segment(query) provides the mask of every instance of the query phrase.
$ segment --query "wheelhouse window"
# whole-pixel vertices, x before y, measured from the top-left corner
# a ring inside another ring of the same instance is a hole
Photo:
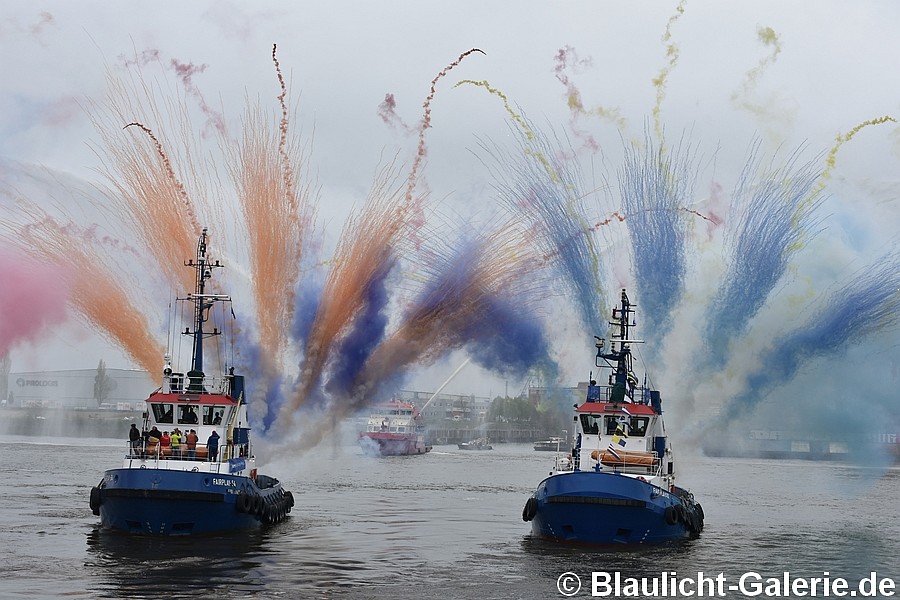
[[[629,426],[628,434],[632,436],[641,437],[645,436],[649,422],[649,417],[632,417]]]
[[[603,417],[599,415],[583,414],[580,417],[583,430],[585,434],[599,434],[601,422]]]
[[[169,403],[152,403],[151,405],[155,421],[161,424],[166,423],[170,424],[173,423],[173,404]]]
[[[605,418],[605,429],[606,435],[614,435],[617,427],[625,423],[626,423],[625,418],[626,417],[614,415],[607,415]]]
[[[178,420],[179,424],[197,424],[199,423],[196,406],[192,405],[185,405],[183,406],[179,406],[179,416]]]
[[[203,425],[220,425],[222,421],[225,409],[223,406],[203,406]]]

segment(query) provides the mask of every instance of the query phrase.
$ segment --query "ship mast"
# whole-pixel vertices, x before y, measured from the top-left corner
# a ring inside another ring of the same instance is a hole
[[[628,335],[630,326],[629,316],[635,312],[624,289],[621,293],[621,307],[613,308],[611,326],[618,328],[618,332],[614,332],[611,336],[611,347],[609,353],[603,353],[602,346],[598,344],[597,359],[603,358],[610,363],[615,363],[614,372],[611,378],[612,389],[610,399],[614,403],[623,403],[626,395],[631,399],[634,383],[629,379],[634,379],[632,372],[632,357],[629,343],[639,342],[639,340],[631,340]],[[617,341],[619,345],[618,351],[616,347]]]
[[[221,332],[215,327],[212,332],[204,332],[203,325],[208,319],[209,308],[218,300],[226,300],[231,299],[226,295],[205,294],[205,281],[211,278],[213,268],[223,267],[217,259],[213,264],[207,257],[207,233],[208,229],[203,227],[198,243],[196,260],[185,261],[185,266],[192,267],[195,271],[195,290],[193,294],[189,294],[187,300],[191,301],[194,307],[193,324],[193,331],[186,327],[184,334],[193,336],[193,348],[191,370],[196,374],[203,373],[203,341],[206,336],[218,336]]]

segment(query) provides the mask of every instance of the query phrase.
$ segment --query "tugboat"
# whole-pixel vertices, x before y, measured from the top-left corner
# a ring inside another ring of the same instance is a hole
[[[631,345],[640,342],[629,337],[631,315],[636,312],[623,288],[620,306],[612,311],[613,333],[609,350],[605,350],[606,340],[597,337],[595,367],[612,369],[607,385],[601,386],[592,379],[587,387],[586,401],[576,408],[576,434],[571,456],[558,457],[554,470],[537,487],[523,509],[523,521],[531,521],[533,536],[553,541],[597,545],[646,544],[698,537],[704,526],[704,511],[690,492],[675,485],[676,472],[673,451],[665,430],[660,392],[648,387],[646,374],[643,386],[632,371]]]
[[[196,272],[195,291],[179,301],[193,316],[193,330],[186,328],[183,334],[192,338],[190,368],[186,373],[173,372],[171,354],[165,356],[161,387],[150,394],[143,418],[143,437],[134,424],[122,467],[107,470],[99,484],[91,489],[89,503],[94,515],[100,516],[101,528],[148,535],[190,535],[248,529],[283,521],[294,505],[293,495],[274,477],[257,473],[256,460],[250,438],[243,377],[224,365],[219,375],[211,376],[204,372],[204,339],[222,334],[218,327],[206,332],[203,325],[211,318],[224,320],[224,307],[220,316],[211,310],[231,301],[228,295],[206,293],[205,286],[214,269],[224,266],[207,258],[207,229],[203,228],[197,247],[196,259],[184,263]],[[177,445],[172,443],[170,434],[177,431],[184,433]]]
[[[365,454],[372,456],[402,456],[428,453],[433,447],[426,443],[424,437],[424,417],[414,403],[393,399],[388,402],[375,406],[367,421],[366,430],[359,433],[359,442]]]
[[[477,451],[488,450],[492,450],[493,448],[488,439],[483,437],[467,442],[457,444],[460,450],[473,450]]]

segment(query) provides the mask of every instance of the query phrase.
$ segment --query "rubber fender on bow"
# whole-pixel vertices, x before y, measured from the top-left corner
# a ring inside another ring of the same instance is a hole
[[[102,503],[100,488],[96,487],[92,487],[90,492],[90,496],[89,505],[92,511],[95,516],[99,516],[100,512],[100,507]]]
[[[252,511],[253,505],[253,498],[248,494],[243,492],[238,495],[236,502],[236,507],[237,511],[243,513],[248,513]]]
[[[676,524],[677,520],[678,520],[677,511],[675,506],[670,506],[665,509],[664,517],[667,524],[672,525]]]
[[[288,504],[289,508],[291,508],[295,505],[294,498],[292,492],[288,491],[284,493],[286,494],[285,495],[288,499]]]
[[[532,496],[527,500],[523,510],[522,519],[527,522],[532,520],[536,514],[538,505],[536,498]]]

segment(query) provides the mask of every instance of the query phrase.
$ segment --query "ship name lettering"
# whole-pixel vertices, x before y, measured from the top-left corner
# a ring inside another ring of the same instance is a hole
[[[218,478],[213,478],[212,483],[215,485],[231,486],[232,487],[236,486],[236,482],[232,479]]]

